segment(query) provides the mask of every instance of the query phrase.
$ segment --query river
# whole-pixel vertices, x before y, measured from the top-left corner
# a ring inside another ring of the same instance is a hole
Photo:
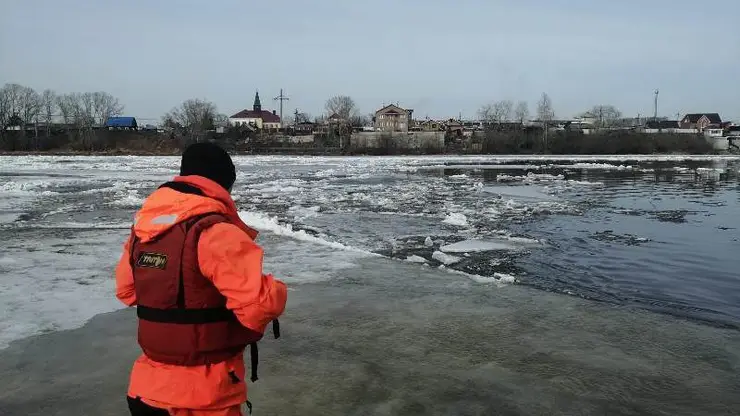
[[[384,340],[391,367],[411,372],[408,379],[417,391],[433,381],[426,366],[433,362],[477,396],[455,411],[439,385],[420,396],[439,401],[439,414],[477,414],[475,409],[498,409],[504,414],[576,414],[660,414],[733,414],[740,386],[740,274],[736,255],[740,252],[740,158],[705,156],[453,157],[238,157],[234,196],[243,219],[263,232],[267,269],[286,281],[295,293],[289,308],[301,308],[299,334],[312,328],[332,334],[330,322],[310,320],[311,313],[338,319],[336,337],[348,363],[369,335],[352,332],[347,319],[382,338],[383,321],[388,332],[440,340],[449,334],[455,342],[436,351],[405,348],[402,340]],[[95,315],[122,308],[113,297],[112,271],[135,210],[155,187],[177,173],[177,157],[110,157],[20,156],[0,158],[0,238],[7,242],[0,250],[0,347],[29,336],[78,328]],[[566,398],[523,376],[521,372],[565,384],[570,395],[593,396],[570,407],[556,401]],[[497,392],[511,391],[511,403],[485,401],[485,385]],[[396,408],[386,403],[392,414],[437,414],[428,407]],[[530,403],[538,393],[558,403]],[[416,368],[400,361],[421,360]],[[492,373],[501,385],[490,387]],[[325,305],[346,298],[340,306]],[[398,387],[405,381],[394,374]]]

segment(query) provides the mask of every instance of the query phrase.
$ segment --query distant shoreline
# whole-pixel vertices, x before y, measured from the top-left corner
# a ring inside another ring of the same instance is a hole
[[[500,153],[482,154],[460,153],[438,153],[424,154],[414,153],[389,155],[359,154],[315,153],[277,152],[264,153],[254,152],[233,151],[229,153],[235,156],[294,156],[317,157],[392,157],[396,156],[443,157],[482,157],[515,156],[524,159],[528,157],[544,157],[551,156],[556,157],[571,156],[576,158],[586,156],[623,157],[627,158],[631,156],[710,156],[736,156],[740,157],[740,155],[728,152],[708,153],[673,152],[638,153],[624,154],[605,154],[551,153],[544,154],[540,153]],[[100,156],[119,157],[134,156],[180,156],[182,152],[114,151],[20,151],[14,152],[0,151],[0,156],[6,157],[37,156],[87,156],[91,157]]]

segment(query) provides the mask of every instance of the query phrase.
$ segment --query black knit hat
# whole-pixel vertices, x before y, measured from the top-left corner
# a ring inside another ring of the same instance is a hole
[[[235,167],[230,157],[226,151],[217,145],[209,142],[192,144],[183,152],[182,157],[180,173],[181,176],[194,175],[205,177],[214,181],[221,185],[225,190],[230,190],[236,179]]]

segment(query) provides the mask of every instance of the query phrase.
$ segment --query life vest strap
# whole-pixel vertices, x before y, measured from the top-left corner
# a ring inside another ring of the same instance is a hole
[[[253,383],[258,380],[257,370],[259,358],[258,357],[258,347],[256,342],[250,344],[250,349],[251,375],[250,379]]]
[[[277,318],[272,321],[272,326],[274,338],[276,339],[280,338],[280,324]]]
[[[258,346],[256,342],[249,344],[250,348],[250,364],[251,375],[250,379],[253,383],[258,380],[258,367],[259,359]],[[280,326],[279,321],[276,319],[272,321],[272,326],[274,338],[277,339],[280,337]]]
[[[232,311],[224,307],[193,309],[161,309],[138,305],[137,308],[137,314],[138,318],[147,321],[161,323],[186,324],[202,324],[231,321],[237,319]]]

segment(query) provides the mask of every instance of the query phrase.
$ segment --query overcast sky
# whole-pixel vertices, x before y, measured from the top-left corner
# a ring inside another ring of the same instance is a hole
[[[127,115],[156,119],[183,100],[196,97],[211,99],[222,113],[232,114],[251,105],[255,90],[259,89],[264,109],[278,108],[274,98],[282,87],[290,98],[284,110],[291,113],[296,107],[315,116],[322,112],[325,100],[334,94],[353,96],[364,115],[391,101],[415,110],[416,117],[474,117],[480,105],[501,99],[528,100],[533,114],[542,91],[550,94],[557,117],[570,117],[597,104],[614,104],[627,116],[652,114],[654,88],[660,88],[659,114],[675,116],[678,112],[720,112],[724,119],[740,120],[740,1],[736,0],[472,0],[281,0],[259,1],[237,0],[1,0],[0,5],[0,83],[15,82],[41,90],[49,88],[62,92],[107,90],[123,102]]]

